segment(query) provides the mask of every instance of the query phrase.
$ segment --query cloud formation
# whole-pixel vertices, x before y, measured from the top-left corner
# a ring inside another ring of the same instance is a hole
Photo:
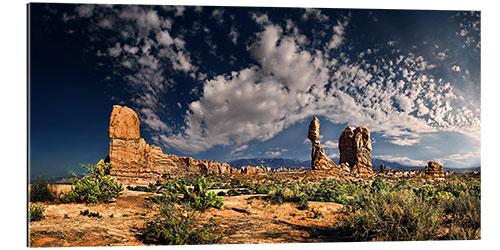
[[[312,41],[299,30],[293,20],[288,20],[284,23],[274,23],[266,13],[253,13],[249,15],[259,29],[246,43],[247,52],[254,62],[227,72],[212,74],[200,71],[202,61],[194,59],[196,53],[187,49],[192,41],[186,40],[183,33],[174,31],[177,24],[170,16],[182,16],[188,9],[171,8],[162,10],[147,6],[127,6],[116,8],[101,6],[91,9],[79,7],[75,11],[79,17],[92,20],[90,29],[115,31],[115,40],[97,54],[114,61],[115,73],[123,77],[134,94],[132,98],[144,123],[151,131],[155,142],[186,153],[198,153],[217,145],[243,145],[251,140],[265,141],[294,124],[315,115],[324,117],[336,124],[363,125],[380,134],[383,140],[399,146],[410,146],[418,144],[422,135],[440,130],[457,132],[477,136],[480,130],[480,110],[477,102],[466,102],[450,82],[432,73],[437,66],[431,63],[430,59],[410,51],[401,51],[395,41],[375,45],[363,51],[353,53],[345,44],[351,20],[345,17],[333,20],[316,9],[306,9],[302,17],[302,21],[332,22],[326,32],[327,39],[320,43]],[[176,84],[167,77],[168,73],[185,75],[195,79],[206,79],[198,90],[194,88],[193,93],[200,93],[187,106],[182,125],[175,132],[165,123],[163,97]],[[226,27],[225,38],[236,45],[242,38],[235,25]],[[215,9],[210,12],[210,19],[224,27],[225,9]],[[217,57],[217,46],[212,39],[207,39],[212,55]],[[438,56],[443,60],[448,57],[444,49]],[[447,70],[466,71],[457,65]],[[192,32],[204,32],[211,35],[207,27]],[[464,37],[476,27],[472,23]],[[325,142],[326,147],[334,148],[335,144]],[[244,150],[236,150],[234,154]]]
[[[408,157],[402,157],[387,155],[375,155],[377,156],[373,156],[373,158],[377,158],[385,161],[392,162],[396,162],[403,165],[408,166],[418,166],[425,167],[427,164],[427,162],[422,160],[415,160]]]
[[[377,55],[377,49],[370,50],[375,56],[375,62],[369,63],[361,57],[359,62],[353,62],[345,57],[331,58],[321,51],[304,49],[299,45],[300,33],[285,34],[281,27],[269,22],[266,16],[254,16],[254,20],[263,26],[263,30],[256,34],[256,41],[249,46],[249,51],[259,64],[229,74],[219,75],[207,81],[204,86],[203,93],[199,100],[191,103],[185,122],[186,126],[183,133],[169,136],[165,143],[186,152],[199,152],[218,144],[243,143],[253,139],[265,141],[296,122],[313,115],[323,115],[335,123],[346,123],[354,125],[365,125],[375,132],[379,132],[391,143],[402,146],[410,146],[419,142],[420,134],[434,132],[438,129],[454,131],[478,132],[479,128],[479,120],[476,113],[466,107],[462,107],[462,111],[453,109],[452,103],[458,99],[451,84],[426,73],[428,63],[422,56],[397,54],[392,58],[382,55]]]

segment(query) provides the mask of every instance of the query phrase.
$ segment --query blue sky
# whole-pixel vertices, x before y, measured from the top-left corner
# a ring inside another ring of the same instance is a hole
[[[423,166],[429,160],[436,160],[448,167],[475,167],[480,165],[481,86],[480,65],[480,13],[467,11],[366,10],[330,9],[154,6],[33,4],[31,8],[30,163],[33,176],[45,171],[49,175],[64,176],[68,170],[78,168],[79,163],[94,163],[108,154],[107,128],[113,104],[126,105],[136,110],[141,120],[141,133],[148,143],[161,146],[165,152],[221,161],[251,157],[275,157],[309,159],[311,147],[306,138],[308,122],[317,115],[321,122],[321,142],[332,159],[338,156],[338,137],[346,126],[366,126],[372,131],[373,157],[408,165]]]

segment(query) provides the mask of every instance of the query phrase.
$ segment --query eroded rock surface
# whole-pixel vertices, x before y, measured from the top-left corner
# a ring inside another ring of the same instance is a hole
[[[308,138],[312,143],[311,166],[311,170],[329,170],[336,167],[335,163],[327,157],[323,147],[321,145],[319,139],[319,133],[320,123],[318,119],[314,117],[309,126],[308,134]]]
[[[131,108],[114,105],[110,120],[109,135],[110,141],[109,160],[115,164],[115,168],[111,172],[112,176],[125,185],[145,185],[166,179],[189,174],[235,174],[241,172],[233,168],[228,164],[209,160],[199,160],[188,157],[179,157],[175,155],[163,153],[161,148],[154,145],[150,145],[142,138],[140,138],[140,123],[137,115]]]
[[[363,126],[357,127],[359,128],[349,127],[345,128],[340,137],[339,140],[340,164],[344,164],[348,165],[352,174],[359,177],[368,177],[373,175],[373,171],[372,167],[371,156],[372,148],[370,138],[370,133],[369,129]]]
[[[428,165],[425,171],[425,173],[428,177],[433,178],[444,178],[445,176],[443,166],[436,162],[431,160],[431,161],[428,162]]]

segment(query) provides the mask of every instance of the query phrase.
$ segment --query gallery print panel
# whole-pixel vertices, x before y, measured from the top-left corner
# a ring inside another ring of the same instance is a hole
[[[481,161],[480,154],[481,110],[480,39],[481,13],[475,11],[304,8],[33,3],[28,5],[28,246],[36,247],[124,246],[385,241],[481,240]]]

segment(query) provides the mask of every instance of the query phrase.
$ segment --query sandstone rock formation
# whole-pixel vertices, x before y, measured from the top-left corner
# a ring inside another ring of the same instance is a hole
[[[181,157],[171,154],[164,154],[161,148],[154,145],[148,145],[143,138],[140,138],[140,124],[138,116],[131,108],[114,105],[110,120],[109,135],[110,141],[109,160],[115,164],[115,168],[112,170],[111,175],[124,185],[145,185],[166,179],[188,174],[233,174],[240,173],[240,171],[231,167],[226,163],[221,163],[209,160],[197,160],[190,157]]]
[[[380,173],[384,173],[385,169],[385,165],[384,164],[380,164],[380,168],[379,171]]]
[[[339,164],[347,164],[351,171],[354,176],[361,177],[368,177],[373,175],[373,171],[372,167],[371,156],[372,148],[370,138],[370,133],[369,129],[363,126],[357,128],[351,127],[347,127],[342,133],[339,139],[339,145],[340,159]]]
[[[435,178],[444,178],[445,174],[444,171],[443,166],[436,162],[431,160],[431,161],[428,162],[428,165],[426,169],[425,170],[425,174],[428,176],[426,177]]]
[[[260,166],[255,167],[251,166],[243,166],[240,171],[245,174],[256,174],[269,172],[272,170],[268,167]]]
[[[334,162],[328,158],[324,150],[319,141],[319,133],[320,123],[318,119],[314,117],[309,126],[308,134],[308,138],[312,143],[311,166],[311,170],[330,170],[336,166]]]

